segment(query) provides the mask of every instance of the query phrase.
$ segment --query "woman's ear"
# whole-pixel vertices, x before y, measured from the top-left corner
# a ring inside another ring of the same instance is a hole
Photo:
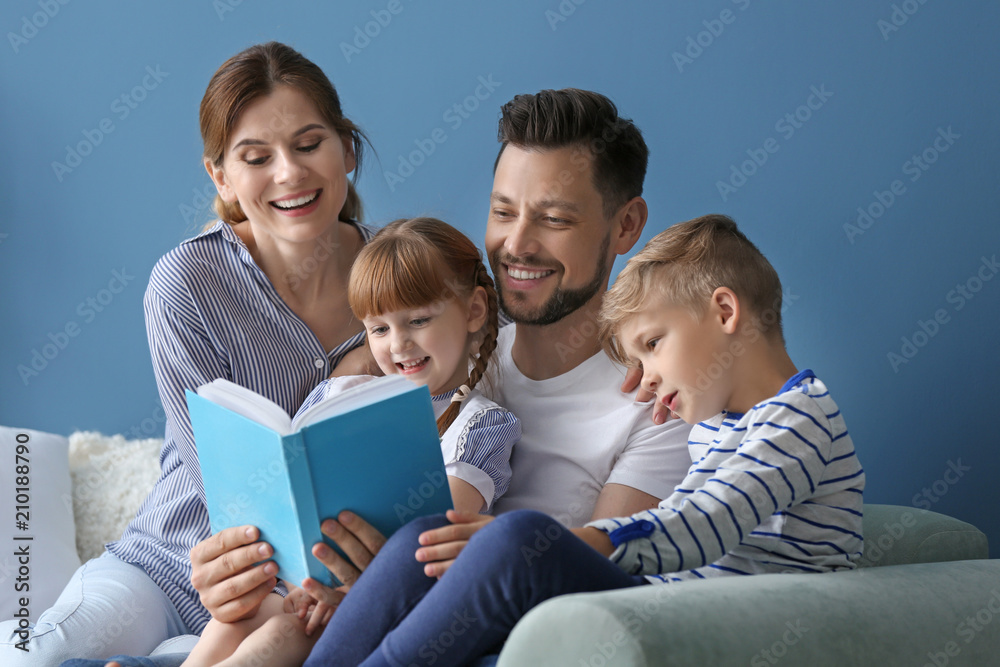
[[[208,158],[204,158],[204,164],[205,168],[216,187],[219,195],[226,203],[235,203],[237,200],[236,194],[228,183],[224,171],[221,166],[216,165]]]
[[[732,334],[736,333],[740,322],[741,310],[739,299],[735,293],[729,287],[719,287],[712,294],[710,307],[712,316],[721,326],[723,333]]]
[[[477,285],[474,289],[467,302],[468,324],[467,328],[468,332],[473,333],[480,331],[485,324],[488,314],[488,307],[486,291],[484,287]]]
[[[353,172],[357,165],[357,160],[354,148],[354,143],[353,136],[349,133],[340,137],[343,147],[344,153],[345,173],[349,174]]]

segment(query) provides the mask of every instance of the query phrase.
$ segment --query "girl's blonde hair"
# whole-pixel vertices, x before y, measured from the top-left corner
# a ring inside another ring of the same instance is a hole
[[[204,156],[217,166],[222,166],[226,148],[243,113],[253,102],[272,93],[278,86],[287,85],[301,92],[313,102],[321,115],[340,136],[351,138],[356,160],[353,181],[360,175],[366,137],[355,124],[343,115],[338,93],[326,75],[319,67],[289,46],[276,42],[252,46],[233,56],[220,66],[208,84],[200,106],[200,126],[204,147]],[[230,225],[245,221],[247,217],[238,202],[227,203],[217,195],[214,202],[215,213]],[[362,203],[353,183],[349,181],[346,199],[339,216],[340,220],[362,220]],[[205,229],[212,227],[215,221],[206,223]]]
[[[493,280],[488,273],[477,247],[463,233],[439,219],[420,217],[393,221],[385,226],[360,252],[352,267],[348,289],[349,304],[355,316],[360,319],[404,309],[420,308],[435,302],[459,298],[468,298],[476,287],[484,287],[487,299],[487,319],[480,332],[482,336],[477,352],[470,352],[471,371],[465,384],[471,390],[485,375],[490,358],[497,345],[498,321],[498,300]],[[461,402],[452,403],[437,421],[439,433],[443,435],[461,410]]]

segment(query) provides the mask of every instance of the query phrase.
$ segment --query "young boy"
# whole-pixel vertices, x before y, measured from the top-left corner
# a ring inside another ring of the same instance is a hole
[[[772,572],[820,572],[854,568],[862,548],[861,523],[864,476],[843,419],[824,385],[808,370],[798,371],[785,351],[780,322],[782,288],[774,269],[728,217],[712,215],[679,224],[660,234],[631,259],[603,300],[601,337],[612,357],[643,368],[643,386],[686,422],[696,423],[689,446],[693,465],[675,492],[654,508],[623,518],[594,521],[571,532],[545,514],[520,509],[492,518],[453,514],[415,520],[393,535],[341,603],[305,666],[418,664],[459,665],[498,649],[517,621],[533,607],[556,595],[613,589],[678,580]],[[434,535],[474,521],[485,524],[457,554]],[[436,580],[423,569],[428,562],[440,562],[447,570]],[[447,646],[434,639],[448,636]]]
[[[776,271],[729,217],[710,215],[673,226],[650,241],[628,264],[607,294],[602,307],[602,338],[613,359],[643,368],[642,384],[676,415],[694,425],[689,444],[693,464],[683,482],[657,509],[626,518],[593,522],[577,534],[629,573],[653,575],[662,580],[693,579],[716,575],[791,571],[814,572],[853,568],[862,548],[861,517],[864,475],[841,413],[823,383],[809,370],[798,371],[785,350],[781,326],[781,287]]]

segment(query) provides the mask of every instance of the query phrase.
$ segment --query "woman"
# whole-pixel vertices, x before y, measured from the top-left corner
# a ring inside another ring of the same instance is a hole
[[[294,413],[308,392],[363,340],[362,326],[352,318],[345,291],[351,264],[372,231],[358,224],[360,199],[346,176],[360,167],[364,136],[342,113],[336,91],[320,69],[291,48],[274,42],[245,49],[222,65],[210,81],[199,110],[205,166],[217,188],[216,210],[221,220],[163,257],[154,268],[144,302],[148,335],[156,379],[167,420],[159,480],[120,540],[109,544],[107,553],[81,566],[53,608],[40,615],[25,652],[14,648],[18,636],[4,622],[0,664],[58,665],[65,658],[147,654],[165,639],[201,631],[211,616],[192,583],[191,550],[210,535],[204,490],[183,392],[220,376],[244,385]],[[235,541],[231,530],[195,550],[205,602],[221,619],[250,617],[275,584],[271,563],[260,565],[227,582],[234,570],[214,567],[216,559],[230,565],[245,553],[231,548],[257,539],[255,530]],[[254,563],[270,555],[269,545],[252,544]]]

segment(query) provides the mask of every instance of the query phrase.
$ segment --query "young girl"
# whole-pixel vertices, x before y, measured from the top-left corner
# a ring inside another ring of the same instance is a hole
[[[431,393],[455,510],[468,513],[488,512],[510,484],[510,449],[520,436],[520,423],[510,412],[484,397],[476,388],[484,376],[497,341],[498,303],[494,285],[475,245],[457,229],[435,218],[414,218],[392,221],[360,252],[351,272],[347,295],[352,311],[364,324],[373,357],[384,374],[401,374],[418,385],[427,385]],[[303,409],[327,396],[372,378],[368,376],[330,378],[319,385],[304,402]]]
[[[384,374],[400,374],[430,389],[455,510],[467,513],[487,512],[510,485],[510,450],[521,434],[520,423],[513,414],[484,397],[476,388],[483,378],[496,345],[498,314],[497,294],[475,245],[454,227],[432,217],[392,221],[358,254],[350,274],[348,294],[351,309],[364,325],[372,355]],[[324,603],[315,604],[302,589],[289,585],[290,593],[283,601],[277,594],[269,595],[255,617],[234,623],[211,621],[184,665],[239,664],[260,659],[270,665],[300,665],[315,641],[314,628],[327,622],[335,610]],[[326,379],[305,399],[300,411],[328,396],[373,378],[369,376],[351,376]]]

